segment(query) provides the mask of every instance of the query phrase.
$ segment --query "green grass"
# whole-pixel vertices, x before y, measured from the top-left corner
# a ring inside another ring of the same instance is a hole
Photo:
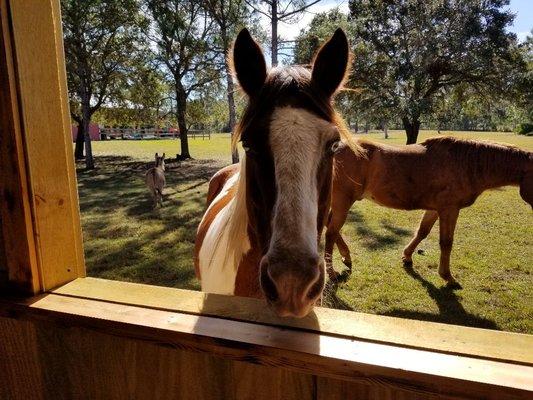
[[[354,271],[347,282],[339,286],[333,300],[337,307],[364,312],[519,332],[533,333],[533,214],[530,208],[519,196],[517,187],[485,192],[473,206],[462,211],[458,223],[452,255],[451,271],[463,286],[462,290],[452,290],[445,287],[437,272],[439,254],[437,225],[420,247],[424,254],[414,254],[414,269],[404,270],[401,261],[401,251],[416,228],[422,211],[407,212],[384,208],[367,201],[357,202],[352,208],[343,232],[352,252]],[[166,207],[153,211],[143,179],[146,167],[156,151],[174,155],[179,151],[179,141],[173,140],[94,142],[94,148],[98,169],[90,172],[78,170],[78,178],[86,260],[89,275],[113,279],[192,289],[199,289],[199,283],[194,276],[192,257],[195,231],[203,212],[208,178],[219,168],[229,162],[230,135],[212,135],[212,140],[194,139],[190,141],[191,154],[197,159],[182,163],[180,168],[167,172]],[[494,140],[533,149],[533,138],[511,134],[491,133],[453,132],[458,136]],[[404,132],[392,131],[387,143],[400,144],[404,143]],[[382,133],[372,133],[364,136],[373,140],[384,141]],[[342,264],[336,251],[334,265],[340,269]],[[420,141],[436,133],[422,132]]]
[[[131,157],[137,160],[149,161],[153,160],[155,151],[161,153],[165,152],[168,158],[174,158],[180,151],[180,142],[176,139],[168,139],[164,140],[146,140],[124,141],[120,140],[102,141],[93,142],[93,151],[96,156],[114,156],[118,155]],[[190,153],[195,159],[204,160],[219,160],[227,163],[231,163],[231,139],[229,134],[212,134],[210,140],[198,138],[189,140]]]

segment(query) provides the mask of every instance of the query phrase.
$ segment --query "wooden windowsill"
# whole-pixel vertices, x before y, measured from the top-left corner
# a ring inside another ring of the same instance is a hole
[[[489,393],[496,387],[511,396],[533,392],[533,336],[386,317],[321,308],[305,319],[281,319],[272,314],[262,301],[190,291],[90,278],[80,278],[46,294],[25,300],[0,300],[0,316],[28,320],[51,320],[63,325],[81,327],[113,335],[152,342],[156,344],[205,352],[237,360],[283,367],[303,372],[346,380],[356,380],[391,385],[421,392],[440,393],[444,386],[447,394],[478,396]]]

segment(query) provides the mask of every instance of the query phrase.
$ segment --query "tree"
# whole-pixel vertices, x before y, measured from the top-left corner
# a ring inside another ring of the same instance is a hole
[[[516,36],[505,29],[512,23],[514,17],[511,12],[501,7],[508,5],[509,0],[471,0],[451,1],[429,0],[350,0],[350,17],[355,33],[353,85],[361,89],[360,101],[375,110],[382,108],[391,110],[401,118],[407,137],[407,144],[416,142],[422,118],[431,114],[432,106],[435,99],[456,85],[465,84],[486,96],[493,96],[508,89],[516,70],[524,64],[516,48]]]
[[[184,160],[190,157],[187,135],[187,101],[191,93],[200,90],[209,83],[219,79],[220,53],[215,51],[216,25],[210,17],[201,1],[191,0],[146,0],[147,10],[152,22],[152,30],[151,39],[155,45],[155,57],[167,71],[172,82],[176,98],[176,116],[180,133],[181,151],[181,156]]]
[[[322,44],[332,36],[336,29],[340,27],[347,33],[348,37],[353,37],[353,30],[348,21],[348,17],[337,8],[334,8],[328,11],[316,14],[307,27],[301,30],[295,40],[294,53],[294,64],[310,64],[314,56]]]
[[[293,22],[310,7],[321,0],[245,0],[250,7],[257,12],[265,16],[270,20],[271,30],[271,65],[274,66],[278,65],[278,53],[280,49],[280,45],[288,42],[281,40],[278,36],[278,25],[279,21],[287,23]]]
[[[146,55],[138,58],[128,77],[128,84],[124,91],[122,98],[123,107],[133,109],[135,117],[134,125],[159,125],[161,107],[170,94],[170,89],[164,79],[163,73],[152,65]]]
[[[123,81],[129,58],[135,51],[140,39],[139,33],[142,26],[142,19],[139,13],[139,6],[137,0],[64,0],[61,1],[64,31],[64,41],[72,118],[77,122],[79,128],[75,154],[77,159],[83,158],[83,144],[85,144],[86,162],[87,169],[94,168],[89,127],[92,116],[103,104],[119,92],[119,88]]]
[[[234,95],[235,87],[229,59],[229,52],[233,39],[246,22],[250,15],[244,0],[204,0],[205,6],[211,17],[216,23],[220,31],[219,37],[221,54],[224,60],[224,72],[226,80],[227,97],[229,121],[228,122],[228,128],[232,134],[236,124],[236,114],[235,99]],[[232,149],[232,162],[236,164],[239,160],[237,149]]]

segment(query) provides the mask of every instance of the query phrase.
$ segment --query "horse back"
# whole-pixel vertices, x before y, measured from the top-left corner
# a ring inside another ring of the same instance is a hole
[[[228,180],[234,175],[240,171],[240,164],[232,164],[225,167],[216,172],[210,180],[207,194],[206,203],[206,207],[209,207],[212,202],[220,192]]]
[[[160,191],[165,187],[166,181],[164,171],[159,168],[151,167],[147,172],[145,177],[146,183],[150,190],[154,190],[156,189]]]

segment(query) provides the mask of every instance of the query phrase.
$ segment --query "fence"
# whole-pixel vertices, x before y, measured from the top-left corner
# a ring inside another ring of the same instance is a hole
[[[101,140],[113,139],[134,140],[168,138],[179,138],[179,131],[177,128],[169,127],[154,127],[146,128],[124,127],[100,127],[100,136]],[[201,137],[203,139],[211,139],[211,134],[209,131],[197,129],[190,129],[188,132],[188,137],[194,139]]]

